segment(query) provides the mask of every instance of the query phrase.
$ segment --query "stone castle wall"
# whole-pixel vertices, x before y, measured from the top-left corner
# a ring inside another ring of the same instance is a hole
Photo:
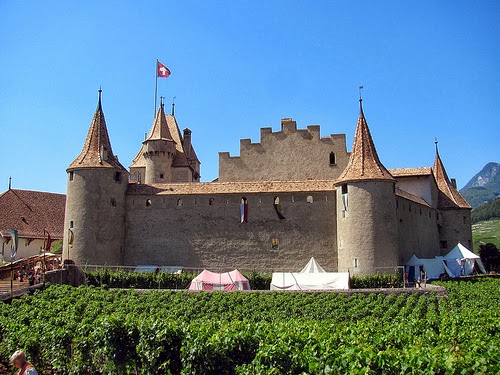
[[[432,208],[401,197],[397,197],[397,207],[396,211],[397,217],[399,254],[399,263],[403,264],[415,253],[418,258],[432,258],[436,255],[440,255],[439,247],[437,218],[436,215],[437,211]]]
[[[232,269],[266,271],[278,270],[299,271],[313,255],[327,271],[337,271],[335,191],[326,192],[300,193],[284,193],[192,195],[131,195],[127,196],[127,225],[124,260],[127,265],[166,265],[226,271]],[[243,197],[248,201],[248,222],[240,223],[240,202]],[[276,196],[279,196],[279,210],[284,219],[279,218],[274,206]],[[277,248],[273,248],[273,238],[278,240]]]
[[[442,210],[439,214],[440,218],[439,225],[439,238],[441,246],[441,255],[445,255],[456,246],[459,242],[464,246],[471,250],[473,246],[472,239],[472,231],[471,224],[470,209],[452,209],[448,210]]]
[[[344,134],[337,134],[324,138],[320,138],[320,126],[308,126],[306,130],[297,130],[296,122],[289,119],[282,119],[281,131],[273,132],[271,128],[262,128],[260,143],[253,143],[248,139],[241,139],[240,144],[240,156],[232,157],[226,152],[219,153],[219,182],[236,181],[283,180],[336,179],[348,164],[349,154],[346,149],[346,139]],[[330,155],[333,151],[334,155],[334,163],[330,163]]]

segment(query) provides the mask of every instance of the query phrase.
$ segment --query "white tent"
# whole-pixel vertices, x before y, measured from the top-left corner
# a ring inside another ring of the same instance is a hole
[[[450,252],[443,257],[443,259],[450,270],[452,274],[452,277],[457,277],[465,275],[469,275],[473,273],[474,265],[477,264],[482,273],[487,273],[481,261],[480,257],[469,250],[460,243],[458,243]]]
[[[406,262],[405,266],[408,273],[408,281],[416,281],[420,276],[420,272],[423,271],[425,272],[428,279],[438,279],[440,275],[446,272],[449,276],[453,276],[451,272],[443,261],[442,257],[439,257],[427,259],[418,258],[415,254]]]
[[[299,272],[303,273],[324,273],[326,272],[317,262],[314,257],[311,257],[311,258],[304,268]]]
[[[343,289],[349,289],[349,273],[336,273],[326,272],[316,261],[313,256],[300,273],[282,272],[273,273],[270,290],[320,290]]]
[[[405,263],[406,269],[409,275],[408,280],[413,281],[417,280],[421,271],[425,271],[428,279],[436,279],[440,277],[440,275],[446,272],[451,277],[458,277],[464,275],[469,275],[473,273],[475,262],[483,273],[487,273],[481,261],[480,257],[469,250],[459,243],[456,247],[451,250],[446,256],[436,256],[435,258],[425,259],[418,258],[415,254]]]

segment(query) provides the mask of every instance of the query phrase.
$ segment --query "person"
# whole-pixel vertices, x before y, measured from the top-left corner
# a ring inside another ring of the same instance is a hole
[[[19,369],[19,370],[16,375],[37,375],[37,372],[33,365],[29,362],[27,360],[26,356],[24,352],[20,350],[18,350],[10,357],[10,361],[13,366]]]

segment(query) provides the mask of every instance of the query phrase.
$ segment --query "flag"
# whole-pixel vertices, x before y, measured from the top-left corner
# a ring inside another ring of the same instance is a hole
[[[11,256],[12,260],[15,260],[18,248],[18,231],[14,229],[10,229],[8,230],[11,236],[12,241],[11,248]]]
[[[70,229],[68,229],[68,246],[71,248],[73,245],[74,238],[74,234],[72,230]]]
[[[44,249],[45,251],[49,251],[51,248],[52,244],[52,240],[49,232],[45,229],[44,230],[44,236],[45,238],[45,233],[47,234],[47,238],[44,241]]]
[[[171,73],[169,69],[164,65],[157,60],[157,77],[163,78],[167,78],[169,77]]]

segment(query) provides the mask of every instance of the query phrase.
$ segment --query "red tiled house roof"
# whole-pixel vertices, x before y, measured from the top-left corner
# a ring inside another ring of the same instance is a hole
[[[44,229],[47,229],[53,239],[63,239],[66,195],[60,194],[14,189],[10,189],[0,195],[0,230],[4,236],[10,236],[7,231],[10,229],[17,229],[19,237],[35,239],[44,238]]]

